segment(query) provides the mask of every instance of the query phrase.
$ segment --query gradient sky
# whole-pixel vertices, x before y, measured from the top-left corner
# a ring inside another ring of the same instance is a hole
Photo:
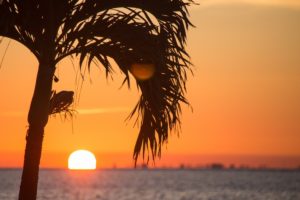
[[[190,75],[188,83],[188,96],[194,111],[187,107],[183,108],[182,131],[179,137],[175,134],[172,135],[167,146],[163,148],[162,160],[156,162],[156,166],[177,166],[181,163],[194,166],[214,162],[232,163],[239,165],[290,167],[300,166],[300,6],[300,2],[296,0],[205,0],[199,2],[201,6],[193,6],[191,10],[191,19],[197,28],[189,29],[187,46],[194,64],[194,76]],[[86,76],[77,106],[78,114],[72,121],[63,122],[58,115],[50,118],[46,131],[41,166],[46,167],[67,167],[67,156],[73,151],[81,148],[90,150],[96,154],[98,161],[98,167],[125,166],[133,166],[132,153],[138,129],[133,127],[133,120],[128,122],[124,121],[137,101],[139,94],[134,86],[129,90],[125,87],[119,89],[124,77],[117,68],[112,80],[106,80],[104,70],[93,67],[90,76]],[[22,166],[27,122],[26,117],[34,87],[35,78],[37,70],[37,62],[31,53],[19,44],[11,41],[0,71],[0,167],[18,167]],[[76,90],[76,73],[69,58],[58,64],[57,76],[61,79],[53,88],[60,90]],[[0,46],[0,55],[3,55],[9,40],[6,39]]]

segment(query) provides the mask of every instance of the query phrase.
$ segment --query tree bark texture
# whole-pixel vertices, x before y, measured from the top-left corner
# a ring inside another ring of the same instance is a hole
[[[24,160],[23,169],[20,188],[19,195],[19,200],[36,200],[37,195],[38,179],[40,159],[41,159],[42,145],[44,134],[44,128],[48,122],[49,112],[49,104],[51,96],[52,87],[52,83],[55,70],[55,65],[45,64],[41,63],[39,66],[36,82],[35,88],[29,111],[28,118],[29,127],[27,131],[26,138],[26,143]]]

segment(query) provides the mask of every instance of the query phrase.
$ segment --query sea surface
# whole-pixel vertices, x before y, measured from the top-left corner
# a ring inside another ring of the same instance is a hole
[[[85,171],[51,170],[41,170],[39,178],[38,199],[41,200],[300,200],[300,171],[282,171],[220,170],[107,170]],[[16,200],[17,198],[21,172],[20,170],[0,170],[0,200]]]

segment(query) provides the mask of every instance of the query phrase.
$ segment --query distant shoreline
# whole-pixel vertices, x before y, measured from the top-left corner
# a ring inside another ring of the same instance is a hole
[[[81,172],[102,171],[238,171],[277,171],[296,172],[300,172],[300,168],[237,168],[233,169],[227,168],[220,169],[206,168],[99,168],[95,170],[71,170],[64,168],[41,168],[40,171],[77,171]],[[6,168],[0,168],[0,171],[20,171],[23,169],[21,168],[8,167]]]

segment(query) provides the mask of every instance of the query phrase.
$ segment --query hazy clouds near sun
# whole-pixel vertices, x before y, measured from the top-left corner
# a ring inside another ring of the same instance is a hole
[[[114,107],[112,108],[101,108],[85,109],[79,109],[78,112],[80,114],[88,115],[89,114],[95,114],[112,113],[127,112],[129,113],[131,109],[132,108],[126,107]]]
[[[83,109],[85,108],[80,109],[76,109],[76,113],[82,115],[88,115],[101,114],[114,113],[127,112],[129,113],[131,109],[132,108],[126,107],[109,107],[105,108],[95,108]],[[27,114],[27,112],[25,111],[5,111],[0,113],[0,116],[11,117],[15,117],[26,116]]]

